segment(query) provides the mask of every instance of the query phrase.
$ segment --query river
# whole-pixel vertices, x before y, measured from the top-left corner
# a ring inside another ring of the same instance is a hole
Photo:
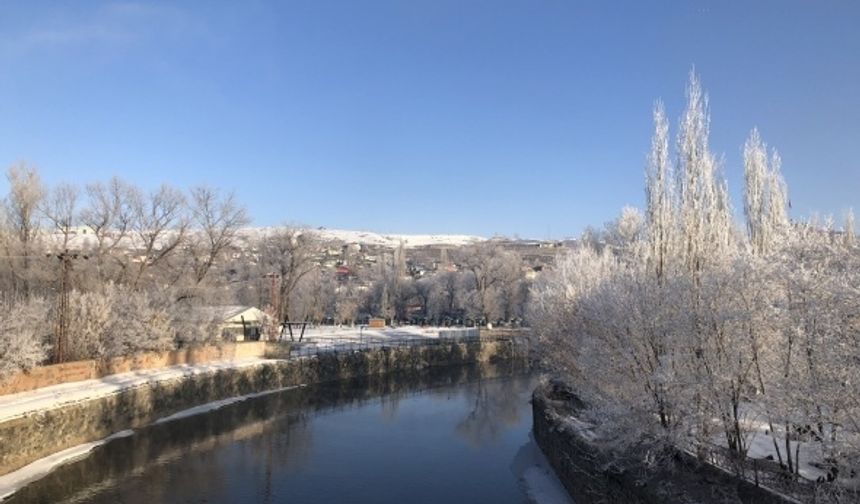
[[[485,503],[566,502],[566,497],[531,439],[530,394],[536,383],[535,376],[520,369],[489,366],[445,368],[407,375],[392,375],[302,387],[253,398],[203,413],[143,427],[129,436],[111,440],[80,459],[64,465],[13,495],[8,502],[142,503],[271,503]]]

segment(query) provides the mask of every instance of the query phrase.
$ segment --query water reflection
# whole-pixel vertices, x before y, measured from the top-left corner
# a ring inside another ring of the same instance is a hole
[[[527,377],[513,377],[503,382],[481,380],[469,388],[466,394],[473,397],[473,404],[467,415],[457,426],[457,433],[464,437],[475,447],[479,447],[497,440],[500,434],[521,421],[520,416],[523,412],[522,403],[522,397],[529,394],[533,387],[533,381]]]
[[[97,448],[90,456],[62,467],[14,495],[10,502],[124,502],[128,503],[183,502],[427,502],[451,501],[523,502],[525,498],[509,465],[526,439],[531,425],[528,398],[534,381],[521,369],[507,366],[440,368],[407,375],[373,377],[306,387],[252,399],[205,414],[143,428],[130,437],[117,439]]]

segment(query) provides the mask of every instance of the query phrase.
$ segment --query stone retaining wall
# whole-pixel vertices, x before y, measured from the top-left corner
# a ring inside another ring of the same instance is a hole
[[[243,342],[241,343],[225,343],[218,345],[193,346],[171,351],[141,353],[130,357],[120,357],[103,360],[87,360],[37,367],[27,371],[18,373],[0,381],[0,395],[11,394],[63,383],[101,378],[109,375],[140,370],[152,369],[180,364],[195,364],[213,361],[277,355],[289,352],[289,348],[283,344],[260,342]]]
[[[447,342],[434,345],[366,350],[347,353],[328,353],[308,358],[272,361],[248,368],[224,370],[215,373],[159,382],[146,386],[128,389],[114,395],[41,411],[0,423],[0,474],[11,472],[33,461],[67,448],[104,438],[114,433],[147,425],[158,419],[197,405],[236,396],[297,385],[317,383],[388,373],[481,362],[512,361],[520,359],[518,347],[512,340],[481,340],[466,342]]]
[[[684,453],[677,453],[670,467],[653,468],[645,466],[638,454],[634,452],[616,453],[596,444],[566,420],[586,406],[570,388],[558,381],[536,388],[532,399],[534,423],[533,427],[535,439],[576,504],[607,503],[653,504],[702,502],[765,504],[788,504],[792,501],[700,461]]]

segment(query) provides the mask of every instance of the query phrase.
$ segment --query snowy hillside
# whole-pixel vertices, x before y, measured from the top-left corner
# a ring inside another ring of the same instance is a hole
[[[412,248],[433,245],[442,245],[461,246],[487,240],[479,236],[442,234],[436,235],[408,234],[383,234],[366,231],[340,230],[322,228],[318,229],[307,228],[302,231],[313,235],[322,241],[334,241],[395,248],[402,242],[406,248]],[[85,249],[96,245],[96,238],[91,231],[80,226],[69,239],[68,247],[74,249]],[[254,227],[240,230],[240,237],[245,240],[251,240],[263,237],[273,233],[279,228],[269,227]],[[121,242],[121,247],[128,248],[141,247],[142,243],[130,233]],[[43,235],[51,242],[57,245],[62,244],[63,236],[57,232],[50,232]],[[161,245],[175,239],[175,231],[164,231],[157,243]],[[188,233],[193,234],[194,230]]]
[[[318,228],[305,228],[302,232],[310,234],[322,241],[336,241],[346,243],[356,243],[367,245],[395,248],[402,242],[406,248],[412,248],[433,245],[441,245],[462,246],[487,240],[483,237],[468,235],[440,234],[436,235],[418,234],[384,234],[368,231],[361,231]],[[246,239],[255,238],[268,235],[274,232],[279,228],[267,227],[247,228],[242,231],[241,235]]]
[[[466,235],[444,235],[400,234],[382,234],[366,231],[339,230],[329,229],[314,229],[309,231],[323,240],[335,240],[350,243],[357,243],[369,245],[384,246],[393,248],[399,246],[401,242],[408,248],[432,245],[446,245],[461,246],[486,240],[482,237]]]

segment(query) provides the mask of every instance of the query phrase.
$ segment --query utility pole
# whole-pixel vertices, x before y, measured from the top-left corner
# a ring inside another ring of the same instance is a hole
[[[67,351],[68,339],[69,305],[70,275],[72,268],[72,261],[81,257],[86,260],[88,256],[81,256],[66,249],[55,256],[60,262],[59,297],[56,317],[54,363],[60,363],[65,361]]]

